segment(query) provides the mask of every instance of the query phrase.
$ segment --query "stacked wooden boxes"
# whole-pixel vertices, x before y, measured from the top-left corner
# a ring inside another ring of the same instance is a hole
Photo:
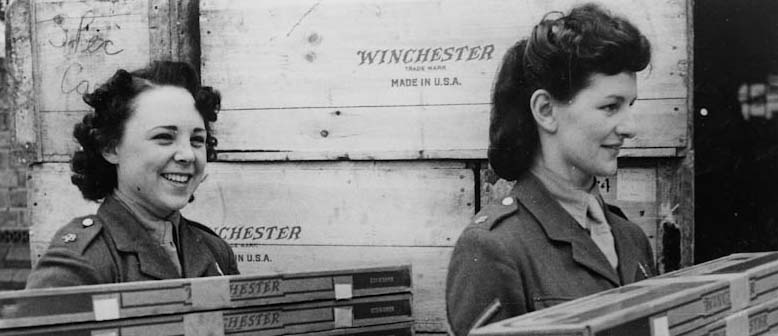
[[[407,266],[402,267],[378,268],[269,276],[255,276],[247,275],[86,286],[0,293],[0,335],[48,335],[52,334],[131,335],[295,335],[312,333],[316,335],[413,335],[411,269]]]
[[[775,331],[778,324],[778,252],[765,253],[736,254],[683,270],[600,293],[546,309],[499,322],[473,330],[472,335],[578,335],[582,336],[621,335],[635,335],[658,336],[667,335],[700,336],[704,335],[729,336],[761,335],[767,331]]]
[[[570,9],[577,0],[406,0],[332,1],[220,0],[15,0],[8,9],[10,51],[8,59],[13,83],[14,121],[13,140],[24,162],[30,163],[31,250],[33,262],[45,251],[55,232],[71,218],[94,212],[98,205],[84,201],[69,180],[69,159],[77,145],[71,138],[72,127],[89,110],[80,98],[119,68],[135,69],[152,60],[185,60],[199,67],[203,83],[222,91],[222,110],[215,125],[218,159],[208,165],[209,177],[197,191],[194,203],[184,209],[184,216],[208,225],[233,246],[241,273],[256,275],[411,263],[414,267],[416,330],[441,334],[447,330],[444,298],[445,278],[450,254],[460,232],[483,205],[500,198],[510,186],[491,174],[486,161],[491,87],[504,53],[548,12]],[[691,246],[692,209],[691,164],[685,159],[689,145],[689,87],[688,0],[668,0],[657,6],[653,0],[604,0],[603,5],[632,19],[650,39],[655,49],[651,69],[639,74],[639,98],[635,105],[640,133],[624,144],[618,176],[602,181],[603,196],[617,205],[646,232],[660,256],[663,251],[660,220],[679,226],[684,247]],[[682,249],[680,256],[688,263],[692,250]]]

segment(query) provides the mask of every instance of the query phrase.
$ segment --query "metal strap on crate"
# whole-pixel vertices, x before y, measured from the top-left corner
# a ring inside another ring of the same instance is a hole
[[[228,306],[231,300],[229,277],[208,277],[206,278],[202,278],[192,279],[191,284],[191,300],[193,308],[198,309],[220,308]]]

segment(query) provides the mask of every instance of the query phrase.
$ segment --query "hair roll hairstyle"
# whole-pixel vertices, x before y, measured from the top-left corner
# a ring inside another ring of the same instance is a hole
[[[534,28],[529,38],[520,41],[507,50],[493,88],[488,159],[496,174],[505,180],[515,180],[529,168],[539,147],[539,134],[529,104],[531,95],[538,89],[545,89],[557,101],[569,101],[581,90],[587,87],[590,76],[597,73],[612,75],[627,71],[635,73],[646,68],[650,61],[651,48],[648,40],[635,26],[625,19],[613,15],[596,5],[586,4],[574,8],[568,15],[557,12],[548,13]]]
[[[112,193],[117,185],[117,174],[115,166],[104,159],[102,154],[105,149],[117,146],[124,133],[124,127],[132,112],[134,99],[141,93],[156,86],[168,85],[184,88],[193,96],[197,110],[204,120],[207,136],[206,141],[207,157],[209,161],[215,159],[216,138],[212,136],[211,122],[216,121],[221,99],[219,92],[210,87],[201,86],[196,71],[188,63],[161,61],[151,63],[145,68],[131,72],[120,69],[106,82],[92,92],[83,95],[83,99],[94,111],[84,116],[81,122],[75,125],[73,133],[81,148],[75,152],[71,162],[72,175],[71,180],[79,189],[85,199],[97,201]]]

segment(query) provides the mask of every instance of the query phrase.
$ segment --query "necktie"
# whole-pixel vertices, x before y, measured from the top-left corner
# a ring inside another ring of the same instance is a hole
[[[615,248],[614,240],[610,226],[607,222],[601,205],[595,195],[587,195],[588,206],[587,209],[587,222],[591,238],[607,258],[611,266],[616,269],[618,265],[618,257]]]
[[[162,238],[160,244],[167,254],[170,259],[173,263],[179,275],[182,275],[182,269],[178,254],[177,248],[175,242],[176,239],[174,237],[176,233],[175,227],[172,223],[167,221],[163,221],[164,227],[165,227]]]

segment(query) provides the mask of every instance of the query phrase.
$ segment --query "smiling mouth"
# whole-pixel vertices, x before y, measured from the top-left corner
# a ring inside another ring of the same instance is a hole
[[[191,176],[186,174],[182,174],[166,173],[167,174],[162,174],[162,177],[169,181],[176,183],[184,184],[188,183],[191,178]]]

